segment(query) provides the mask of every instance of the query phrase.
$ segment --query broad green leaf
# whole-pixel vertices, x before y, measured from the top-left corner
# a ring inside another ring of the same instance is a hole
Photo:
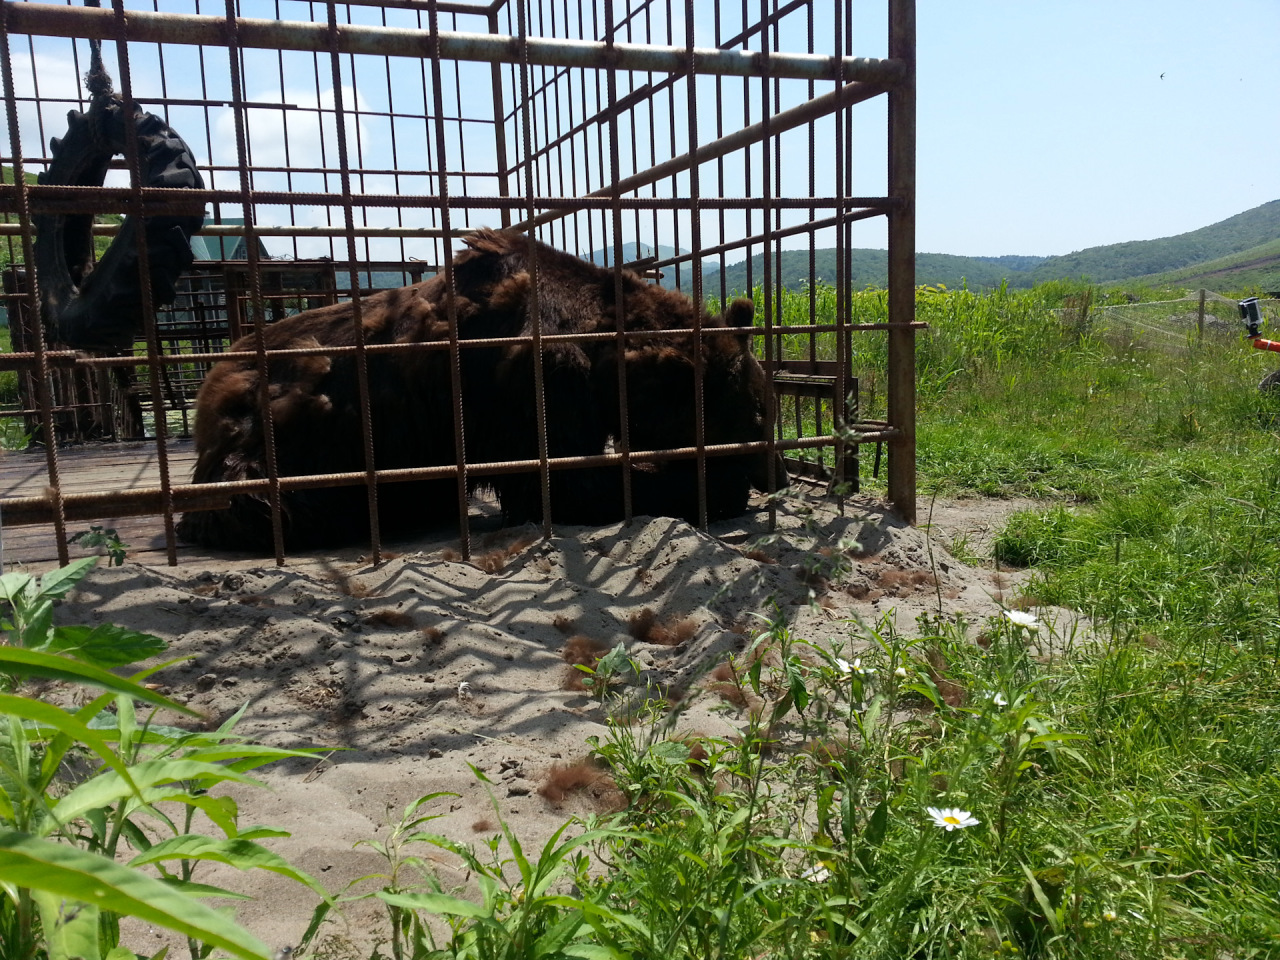
[[[376,892],[378,897],[389,904],[415,910],[426,910],[433,913],[477,919],[489,916],[491,911],[480,904],[443,894],[425,892],[405,893],[395,893],[385,890]]]
[[[112,767],[123,781],[127,792],[136,792],[137,788],[127,768],[107,743],[98,735],[73,716],[54,706],[28,698],[7,694],[0,694],[0,713],[32,720],[62,732],[89,748],[108,765]]]
[[[688,761],[690,753],[688,745],[679,741],[663,740],[651,745],[649,752],[652,757],[671,763],[684,763]]]
[[[170,929],[248,960],[268,960],[272,952],[266,945],[215,910],[166,886],[159,880],[95,854],[13,831],[0,830],[0,878],[11,884],[93,904],[96,908],[134,917]]]
[[[98,558],[94,556],[80,559],[72,562],[66,566],[44,574],[41,578],[40,585],[40,594],[46,597],[55,598],[60,598],[64,596],[81,580],[85,577],[96,564]]]
[[[534,958],[553,956],[561,953],[563,949],[574,937],[584,922],[584,915],[579,911],[573,911],[568,915],[556,922],[534,942],[532,949]]]
[[[194,794],[188,793],[178,793],[168,796],[167,800],[185,805],[202,811],[226,836],[233,837],[239,835],[236,822],[239,807],[234,798],[227,796],[215,796],[205,793]]]
[[[601,944],[575,943],[567,946],[561,951],[565,956],[579,957],[585,960],[630,960],[631,955]]]
[[[185,881],[175,876],[166,876],[160,878],[163,883],[187,895],[195,897],[214,897],[241,900],[252,900],[254,896],[228,890],[217,886],[190,881]]]
[[[57,775],[66,752],[74,745],[74,740],[66,733],[59,733],[47,746],[42,760],[40,787],[41,792],[46,791]],[[74,713],[75,718],[85,723],[91,729],[96,729],[93,722],[111,700],[111,694],[101,694],[91,702],[82,707]],[[103,740],[111,739],[104,735]]]
[[[212,762],[235,761],[236,770],[241,771],[284,759],[313,757],[321,753],[331,752],[333,748],[306,748],[292,749],[252,743],[212,744],[208,746],[200,746],[195,740],[184,754],[184,758]]]
[[[51,637],[42,649],[48,652],[65,653],[105,668],[127,665],[162,653],[168,645],[161,638],[105,623],[93,627],[83,626],[67,626],[54,629]]]
[[[17,572],[9,572],[0,576],[0,599],[16,605],[26,593],[28,587],[33,581],[33,577],[29,574]],[[5,629],[12,629],[11,625]]]
[[[260,782],[236,773],[225,766],[181,759],[168,758],[141,762],[128,769],[129,781],[124,783],[115,773],[104,773],[82,784],[61,798],[54,808],[55,815],[64,823],[85,815],[87,811],[110,806],[130,795],[139,796],[145,804],[179,795],[168,791],[157,792],[155,788],[161,785],[190,780],[219,782],[230,781],[261,787]]]
[[[18,622],[19,639],[23,646],[29,648],[44,648],[53,632],[53,602],[47,598],[38,598],[31,607],[24,611]]]
[[[943,700],[940,692],[932,679],[926,676],[918,683],[904,684],[901,689],[918,693],[926,698],[933,704],[935,708],[941,710],[943,706]]]
[[[889,800],[882,800],[873,812],[867,823],[863,833],[864,840],[872,846],[879,846],[883,840],[887,829],[889,816]]]
[[[101,668],[66,657],[39,651],[0,645],[0,672],[22,677],[33,677],[94,686],[192,716],[199,716],[198,712],[158,694],[134,682],[119,677]]]
[[[1042,911],[1044,918],[1049,924],[1055,934],[1060,934],[1062,930],[1062,921],[1032,870],[1026,864],[1021,864],[1022,870],[1027,877],[1033,894]]]
[[[99,911],[97,907],[43,890],[36,890],[31,893],[40,913],[42,933],[50,960],[97,960],[100,956],[99,923]]]
[[[803,666],[797,657],[792,656],[787,658],[784,664],[784,671],[787,679],[790,696],[798,712],[803,714],[809,702],[810,697],[805,682]]]
[[[281,856],[252,841],[238,837],[221,839],[197,834],[184,834],[155,844],[148,850],[134,857],[130,862],[130,867],[173,860],[203,860],[223,863],[241,870],[264,869],[290,878],[314,891],[322,898],[328,898],[329,894],[319,883],[307,874],[295,868]]]

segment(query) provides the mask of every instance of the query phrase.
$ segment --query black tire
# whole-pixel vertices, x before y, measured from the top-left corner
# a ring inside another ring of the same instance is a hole
[[[1259,384],[1259,389],[1264,395],[1275,396],[1280,396],[1280,370],[1276,370],[1264,377]]]
[[[43,321],[51,339],[78,349],[103,352],[131,350],[135,335],[143,329],[143,302],[139,266],[136,217],[127,217],[101,260],[94,266],[91,215],[41,215],[35,217],[35,257]],[[117,97],[96,99],[88,112],[69,111],[67,136],[51,140],[52,163],[38,178],[39,184],[101,186],[113,156],[125,154],[125,104]],[[173,212],[149,218],[145,224],[152,308],[174,301],[176,279],[194,260],[189,238],[204,224],[203,202],[173,203]],[[134,104],[133,108],[142,180],[145,186],[196,189],[205,187],[191,150],[172,128]]]

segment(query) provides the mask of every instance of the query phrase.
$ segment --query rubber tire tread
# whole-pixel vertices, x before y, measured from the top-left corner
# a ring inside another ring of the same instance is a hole
[[[96,267],[92,262],[92,217],[85,215],[42,215],[34,218],[36,231],[35,256],[43,320],[52,339],[80,350],[103,352],[131,350],[135,336],[143,330],[143,302],[137,242],[138,219],[129,215]],[[112,158],[125,152],[125,106],[119,98],[95,102],[87,113],[69,111],[67,137],[50,141],[52,163],[38,178],[39,184],[101,186]],[[203,202],[175,204],[174,213],[147,218],[145,226],[152,308],[174,301],[177,277],[195,260],[189,240],[204,224]],[[162,119],[133,105],[142,183],[149,187],[204,189],[192,150]]]

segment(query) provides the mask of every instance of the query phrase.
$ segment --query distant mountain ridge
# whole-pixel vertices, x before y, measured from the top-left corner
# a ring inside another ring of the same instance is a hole
[[[917,253],[916,278],[918,284],[991,288],[1006,280],[1012,288],[1025,288],[1046,280],[1085,278],[1098,285],[1130,282],[1151,285],[1180,284],[1218,289],[1236,289],[1253,286],[1280,291],[1280,200],[1275,200],[1208,226],[1172,237],[1097,246],[1063,255],[1045,257],[1014,255],[978,257]],[[887,251],[861,248],[850,251],[851,282],[854,288],[883,287],[887,282]],[[746,260],[725,266],[723,285],[728,293],[741,292],[762,282],[763,254],[753,256],[749,270]],[[809,277],[809,250],[792,250],[781,253],[781,283],[791,289],[799,289]],[[835,282],[835,249],[825,248],[813,252],[817,276],[828,282]],[[703,281],[710,293],[721,290],[720,270],[705,272]]]

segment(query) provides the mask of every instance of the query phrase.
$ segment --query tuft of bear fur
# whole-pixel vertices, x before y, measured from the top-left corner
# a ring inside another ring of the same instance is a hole
[[[629,340],[624,355],[630,449],[637,451],[695,444],[694,368],[703,363],[706,444],[767,440],[766,411],[773,395],[744,330],[753,324],[753,304],[736,300],[722,317],[703,315],[702,356],[697,358],[691,334]],[[484,230],[466,238],[467,248],[454,258],[454,310],[461,340],[532,335],[535,300],[543,334],[617,332],[615,273],[514,233]],[[269,358],[267,384],[279,476],[365,471],[355,354]],[[379,470],[456,462],[449,350],[420,349],[367,354],[374,461]],[[469,464],[538,459],[538,439],[534,352],[530,344],[460,348],[465,453]],[[542,345],[547,454],[559,457],[599,454],[622,439],[618,343],[612,339]],[[219,362],[209,373],[197,397],[195,483],[208,483],[268,476],[257,360]],[[365,297],[359,306],[366,344],[446,342],[449,334],[444,274],[422,283]],[[358,485],[297,490],[281,494],[285,541],[290,549],[353,542],[368,534],[367,487]],[[617,467],[551,470],[551,514],[556,523],[607,524],[623,517],[622,471]],[[227,510],[186,513],[178,529],[183,539],[216,547],[269,551],[273,542],[267,495],[236,494]],[[379,526],[387,536],[457,521],[457,482],[446,480],[378,483]],[[698,519],[695,460],[632,465],[633,513]],[[707,457],[707,507],[711,520],[744,513],[751,488],[768,489],[769,458],[764,454]],[[268,350],[354,345],[354,306],[349,302],[304,312],[265,329]],[[624,329],[656,331],[693,327],[695,306],[688,298],[623,271]],[[487,486],[497,494],[508,523],[542,519],[541,480],[535,472],[474,477],[471,486]],[[779,488],[787,482],[778,457],[773,482]],[[252,351],[256,341],[247,336],[230,349]]]

